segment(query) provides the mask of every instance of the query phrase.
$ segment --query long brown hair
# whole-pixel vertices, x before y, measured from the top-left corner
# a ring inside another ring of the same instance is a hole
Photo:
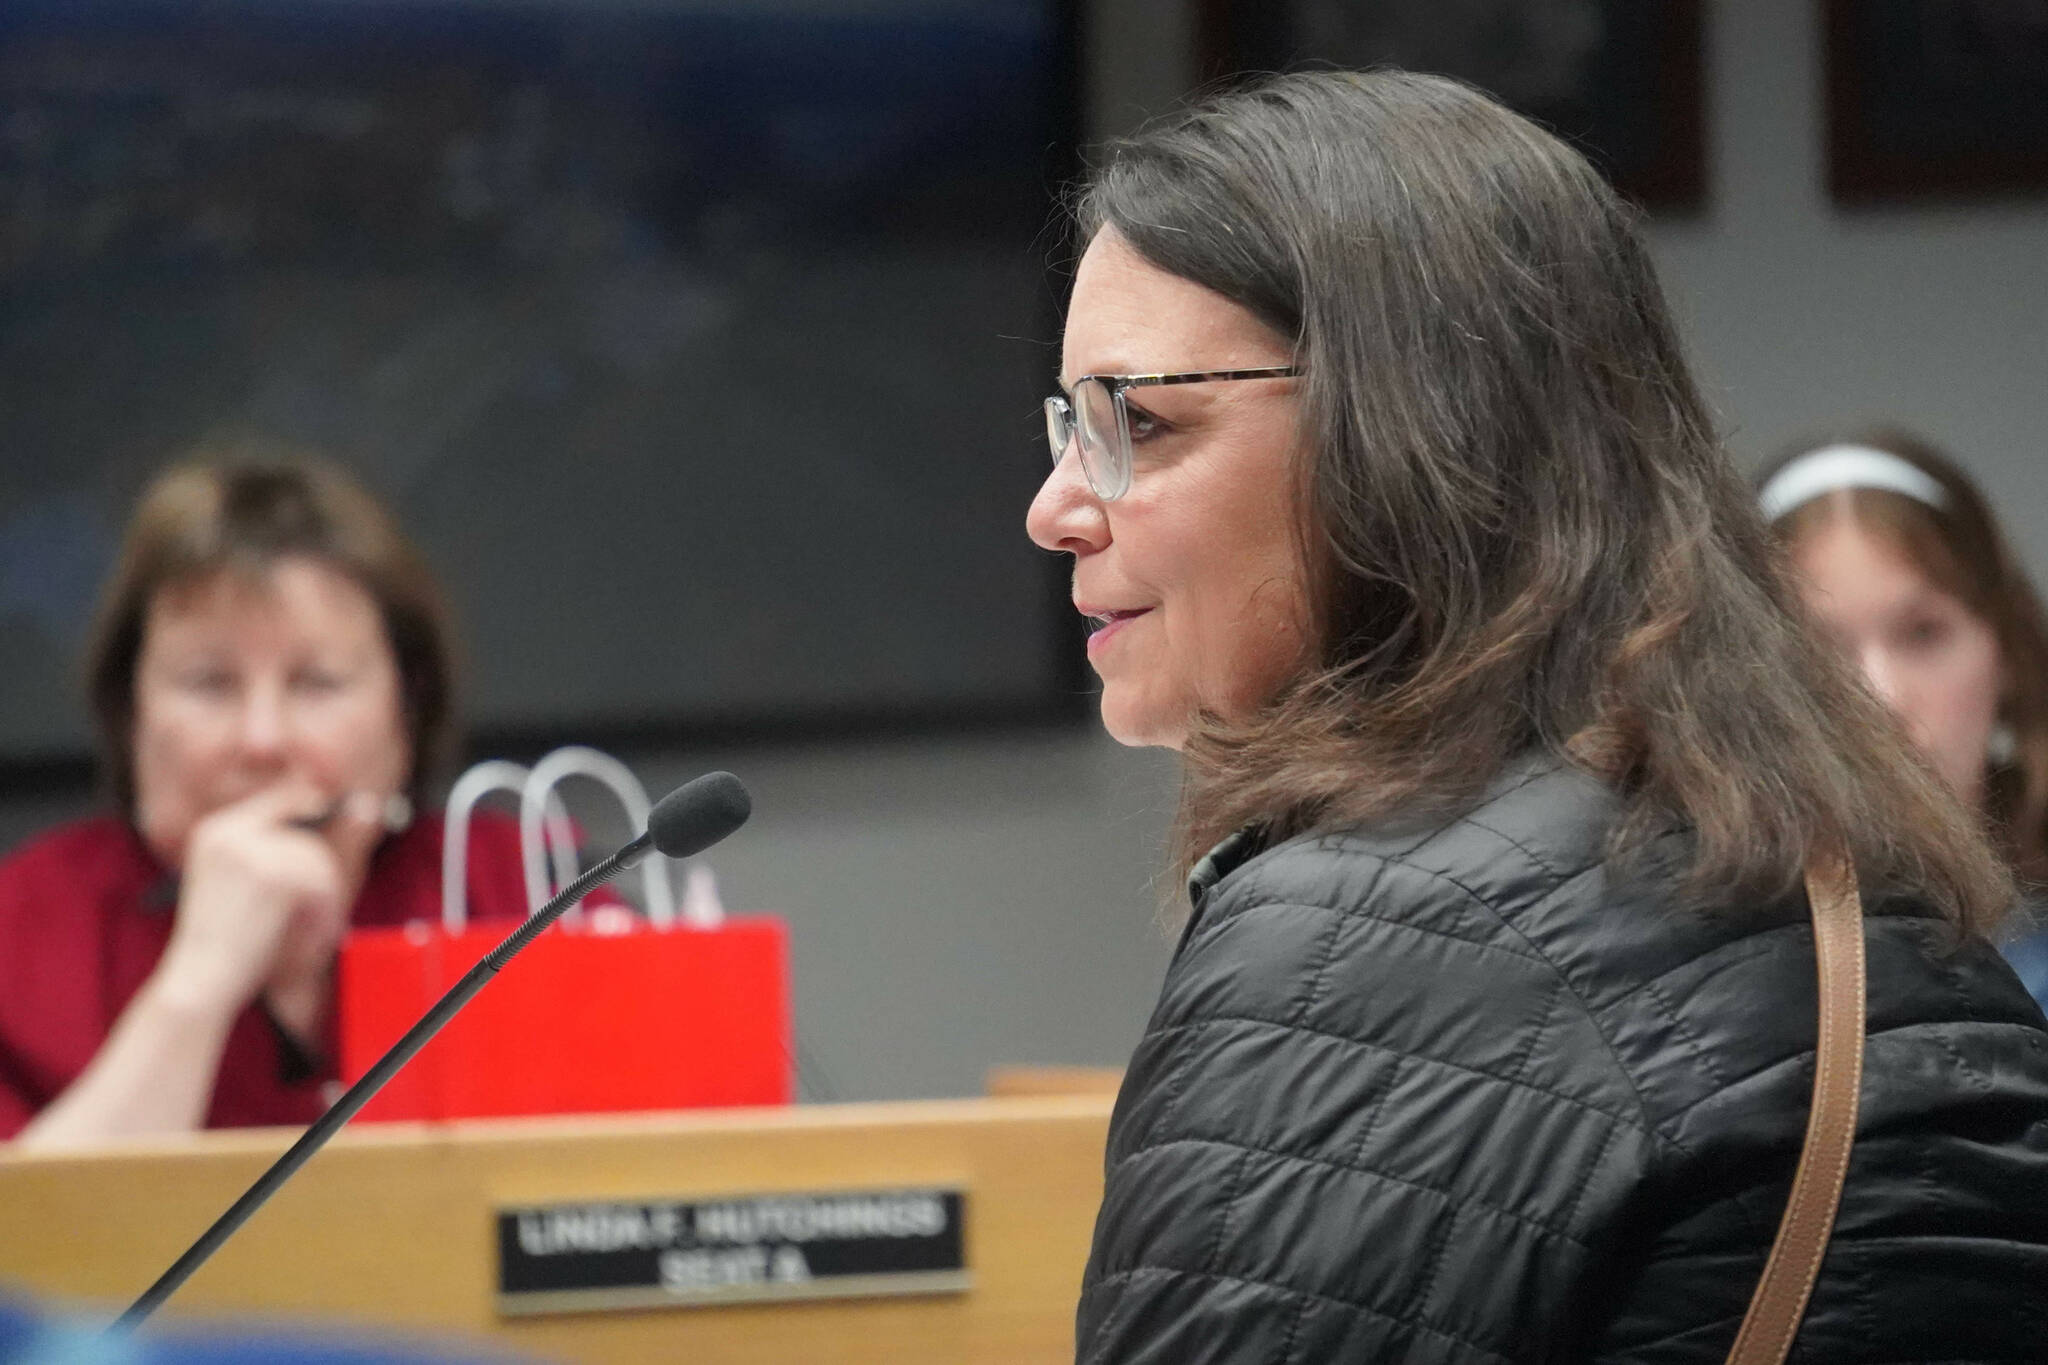
[[[1987,756],[1986,815],[1991,831],[2026,881],[2048,884],[2048,629],[2041,603],[1979,489],[1957,464],[1926,440],[1898,428],[1881,427],[1798,444],[1758,473],[1759,486],[1799,456],[1827,445],[1847,444],[1880,450],[1922,471],[1942,489],[1941,508],[1885,489],[1845,488],[1787,510],[1772,527],[1788,550],[1843,516],[1892,550],[1990,626],[1996,639],[2006,682],[1998,719],[2012,730],[2014,742],[2010,755]]]
[[[455,725],[455,661],[450,617],[438,585],[418,553],[377,500],[338,468],[309,455],[245,437],[207,446],[159,476],[145,489],[130,519],[115,569],[105,586],[84,659],[85,680],[100,742],[105,779],[118,808],[131,811],[134,799],[133,744],[135,674],[150,606],[162,589],[224,569],[260,573],[285,555],[313,556],[351,577],[377,603],[398,667],[413,761],[408,793],[418,805],[451,752]]]
[[[1299,504],[1321,658],[1256,716],[1200,719],[1187,742],[1175,854],[1181,870],[1230,829],[1263,822],[1274,837],[1460,808],[1520,754],[1544,749],[1603,777],[1622,798],[1613,849],[1623,857],[1674,827],[1694,832],[1684,894],[1703,904],[1790,893],[1812,848],[1846,840],[1872,891],[1913,890],[1965,924],[1987,927],[2010,906],[2012,885],[1983,837],[1852,672],[1804,628],[1769,535],[1717,438],[1688,370],[1632,215],[1576,151],[1470,88],[1446,79],[1388,71],[1289,75],[1210,98],[1116,145],[1076,204],[1083,240],[1110,224],[1150,263],[1221,293],[1294,341],[1303,366]]]

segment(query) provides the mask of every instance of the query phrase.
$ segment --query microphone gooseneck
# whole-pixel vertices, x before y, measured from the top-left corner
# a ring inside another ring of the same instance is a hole
[[[744,786],[729,772],[710,772],[684,785],[657,803],[650,815],[648,829],[573,881],[481,959],[308,1128],[107,1330],[108,1336],[127,1335],[175,1291],[476,995],[510,960],[585,895],[637,863],[651,848],[671,857],[690,857],[735,832],[751,813],[751,800]]]

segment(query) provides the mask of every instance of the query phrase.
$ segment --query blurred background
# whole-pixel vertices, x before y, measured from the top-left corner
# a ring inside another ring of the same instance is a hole
[[[1099,736],[1061,565],[1028,544],[1021,519],[1046,460],[1037,403],[1053,379],[1068,245],[1054,207],[1090,144],[1134,126],[1210,78],[1309,61],[1400,64],[1464,75],[1578,139],[1649,213],[1648,236],[1732,450],[1746,463],[1837,425],[1896,420],[1950,448],[1988,491],[2036,576],[2048,573],[2048,15],[2039,0],[1384,0],[732,0],[10,0],[0,11],[0,849],[95,802],[75,654],[129,499],[160,463],[210,434],[251,430],[325,451],[392,502],[453,594],[469,657],[471,756],[531,759],[559,742],[599,742],[659,791],[712,766],[737,771],[755,792],[756,819],[712,859],[728,906],[788,918],[808,1098],[974,1094],[997,1063],[1121,1064],[1145,1017],[1169,946],[1152,886],[1175,780],[1170,755],[1122,750]]]

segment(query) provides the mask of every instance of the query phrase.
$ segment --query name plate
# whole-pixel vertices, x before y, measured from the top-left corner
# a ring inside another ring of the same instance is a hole
[[[965,1193],[958,1189],[912,1188],[735,1196],[701,1200],[608,1201],[507,1208],[498,1211],[499,1313],[506,1315],[714,1305],[763,1301],[963,1292],[972,1285],[964,1254]]]

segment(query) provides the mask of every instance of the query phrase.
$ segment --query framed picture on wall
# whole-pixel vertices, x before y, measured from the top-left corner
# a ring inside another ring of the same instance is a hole
[[[2048,6],[2035,0],[1825,0],[1829,184],[1836,202],[1856,205],[1938,197],[1970,197],[2048,193]]]
[[[1651,210],[1678,212],[1699,210],[1705,202],[1702,0],[1377,0],[1198,0],[1198,43],[1208,79],[1309,68],[1390,66],[1447,74],[1471,82],[1562,135],[1586,152],[1619,189]]]

